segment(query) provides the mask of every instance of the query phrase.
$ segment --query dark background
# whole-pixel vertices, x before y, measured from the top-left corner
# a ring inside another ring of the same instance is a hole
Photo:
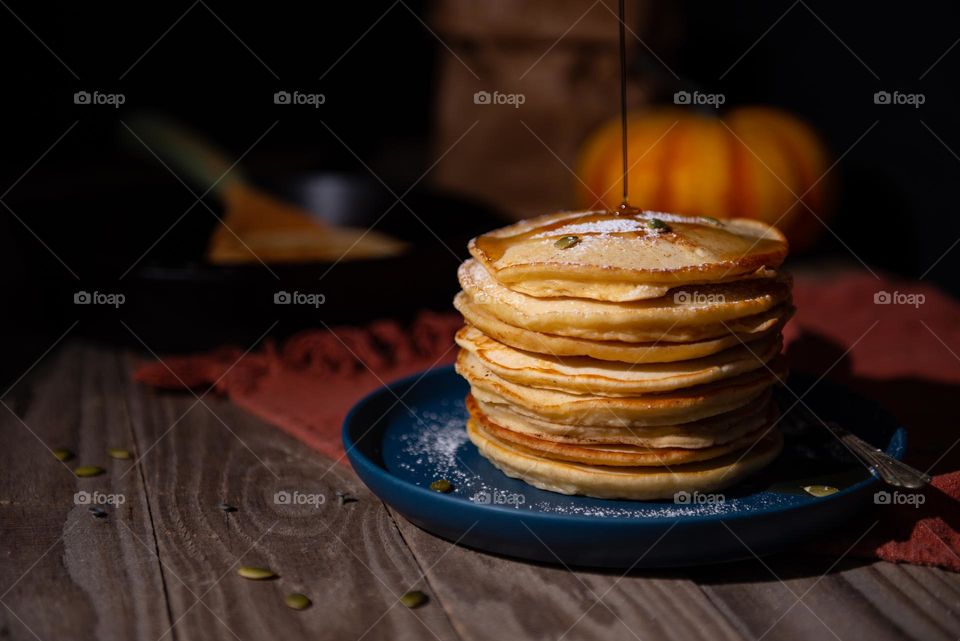
[[[430,7],[424,2],[390,3],[210,3],[12,3],[4,10],[0,38],[5,55],[4,144],[0,170],[2,257],[7,303],[2,327],[20,337],[27,364],[37,355],[28,338],[47,345],[79,317],[69,299],[74,290],[137,288],[139,270],[167,262],[198,262],[207,231],[217,222],[205,208],[195,206],[121,282],[120,276],[194,203],[194,196],[154,159],[134,154],[119,144],[122,119],[145,108],[171,115],[219,142],[235,158],[244,153],[276,122],[276,126],[242,159],[247,172],[268,184],[305,171],[332,170],[370,174],[319,121],[324,120],[360,158],[399,193],[428,166],[437,63],[448,52],[421,22]],[[955,293],[960,292],[960,250],[949,251],[960,235],[953,184],[960,173],[960,127],[955,116],[960,47],[948,51],[960,37],[956,6],[948,2],[885,3],[736,1],[711,3],[689,0],[656,5],[657,23],[645,25],[641,35],[670,66],[696,86],[725,93],[728,107],[752,102],[790,108],[816,126],[840,161],[841,206],[831,225],[849,251],[828,231],[808,262],[833,257],[857,263],[857,259],[907,278],[924,277]],[[317,110],[274,105],[274,91],[324,92],[328,102]],[[126,95],[122,109],[73,104],[73,92],[93,89]],[[927,102],[919,108],[873,104],[873,93],[880,90],[924,93]],[[131,340],[123,331],[103,331],[101,318],[82,308],[77,331],[106,338]],[[453,289],[454,257],[438,252],[435,273],[420,278],[445,278]],[[165,306],[181,322],[173,332],[189,332],[190,320],[209,311]],[[171,342],[162,348],[203,346],[211,337]],[[634,59],[634,73],[655,75],[649,60]],[[351,305],[340,305],[336,321],[349,321]],[[236,325],[245,324],[244,312],[231,312]],[[371,33],[342,55],[379,18]],[[425,229],[418,230],[426,245],[435,244]],[[356,321],[367,317],[358,300]],[[752,46],[740,62],[719,79]]]

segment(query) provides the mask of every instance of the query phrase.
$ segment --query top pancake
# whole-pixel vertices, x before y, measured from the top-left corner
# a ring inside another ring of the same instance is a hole
[[[779,231],[758,221],[740,219],[718,220],[646,211],[619,213],[593,211],[557,213],[525,220],[470,240],[469,251],[500,282],[513,290],[537,297],[565,296],[610,301],[640,300],[664,296],[669,289],[683,285],[719,283],[774,275],[787,253],[787,241]],[[557,243],[560,238],[575,236],[575,243]],[[655,219],[666,224],[666,229],[657,223],[650,223]]]

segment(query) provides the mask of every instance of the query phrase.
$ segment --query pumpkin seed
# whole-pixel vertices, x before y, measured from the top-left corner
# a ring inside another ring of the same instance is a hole
[[[275,578],[277,576],[274,572],[267,568],[252,566],[243,566],[238,569],[238,573],[241,577],[253,580],[263,580]]]
[[[218,503],[216,507],[221,510],[228,513],[235,512],[237,511],[237,508],[224,502],[220,502],[222,503]]]
[[[103,468],[96,466],[81,466],[74,469],[75,475],[82,478],[98,476],[106,472]]]
[[[821,497],[828,496],[837,492],[838,492],[838,488],[832,486],[822,485],[809,485],[802,488],[809,494],[816,497]]]
[[[426,603],[428,599],[427,595],[420,591],[411,591],[406,593],[401,597],[400,602],[406,607],[411,609],[416,608]]]
[[[444,479],[440,479],[432,482],[429,486],[431,490],[441,493],[449,493],[453,488],[452,484],[448,480]]]
[[[649,228],[654,231],[659,233],[662,232],[671,232],[671,229],[667,223],[662,220],[655,218],[650,218],[647,224]]]
[[[52,450],[54,457],[58,460],[63,462],[68,461],[74,458],[74,453],[70,450],[66,448],[57,448]]]
[[[293,593],[286,596],[284,600],[287,606],[296,610],[302,610],[308,608],[312,603],[310,599],[301,593]]]
[[[555,247],[562,249],[567,249],[573,247],[581,242],[581,237],[574,235],[568,235],[560,238],[554,243]]]
[[[130,451],[124,449],[112,448],[108,448],[106,451],[109,456],[114,459],[123,460],[127,460],[132,458],[132,455]]]

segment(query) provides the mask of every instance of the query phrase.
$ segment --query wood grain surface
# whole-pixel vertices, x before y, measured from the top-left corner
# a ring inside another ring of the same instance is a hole
[[[960,637],[960,576],[931,568],[791,555],[690,570],[611,572],[526,563],[468,550],[424,533],[384,506],[365,489],[354,474],[212,394],[162,393],[131,383],[130,372],[139,355],[74,342],[49,355],[1,399],[0,436],[0,639],[113,639],[159,641],[166,639],[346,639],[462,639],[466,641],[529,639],[645,639],[730,641],[742,639],[955,640]],[[243,565],[269,567],[279,578],[254,582],[236,575]],[[286,607],[283,596],[295,592],[307,594],[313,606],[300,612]],[[398,601],[409,590],[422,590],[430,600],[411,610]],[[105,467],[101,477],[78,479],[71,470],[79,464]],[[59,447],[71,448],[77,457],[61,464],[49,450]],[[107,447],[134,451],[134,460],[111,460]],[[107,498],[102,519],[90,512],[90,503]],[[223,502],[237,508],[230,513],[217,506]]]

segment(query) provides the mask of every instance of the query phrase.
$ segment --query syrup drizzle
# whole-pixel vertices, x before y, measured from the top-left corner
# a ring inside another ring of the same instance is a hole
[[[619,0],[619,11],[618,18],[619,26],[620,100],[621,122],[622,183],[622,202],[613,214],[628,213],[637,213],[639,210],[629,204],[628,191],[628,143],[627,120],[627,99],[626,95],[627,83],[626,49],[625,40],[625,0]]]

